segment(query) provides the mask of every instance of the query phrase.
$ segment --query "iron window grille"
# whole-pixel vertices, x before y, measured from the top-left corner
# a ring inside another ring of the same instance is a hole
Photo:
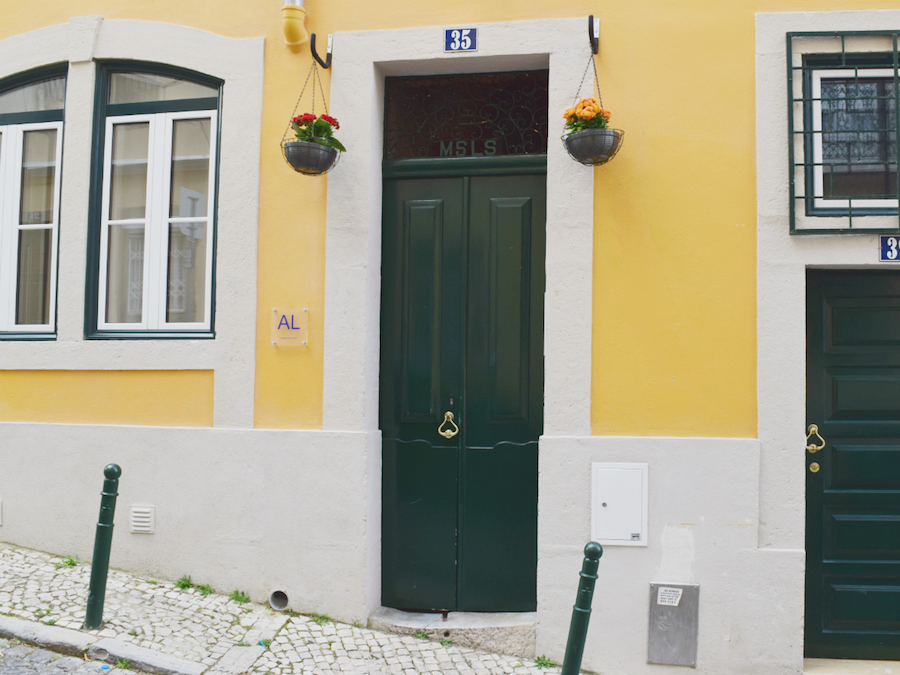
[[[897,167],[897,141],[900,124],[900,61],[898,57],[898,31],[787,33],[788,110],[790,179],[790,217],[792,233],[900,232],[900,212],[897,207],[900,184]]]

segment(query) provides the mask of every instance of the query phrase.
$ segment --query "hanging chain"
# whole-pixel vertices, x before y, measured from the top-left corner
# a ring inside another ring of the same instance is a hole
[[[315,86],[318,81],[322,102],[327,116],[328,109],[321,78],[318,71],[317,62],[313,60],[309,71],[302,87],[296,103],[284,134],[285,139],[289,138],[289,134],[292,128],[292,119],[296,117],[299,106],[311,77],[313,81],[311,93],[311,113],[315,115]]]
[[[598,101],[602,109],[603,106],[602,97],[600,92],[599,81],[594,56],[595,55],[591,54],[585,68],[579,87],[576,92],[575,98],[572,105],[576,105],[590,66],[593,66],[594,77]]]

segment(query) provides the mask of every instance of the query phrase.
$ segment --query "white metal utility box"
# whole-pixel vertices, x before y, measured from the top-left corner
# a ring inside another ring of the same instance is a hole
[[[648,465],[637,463],[592,463],[592,540],[604,545],[647,546],[648,538]]]

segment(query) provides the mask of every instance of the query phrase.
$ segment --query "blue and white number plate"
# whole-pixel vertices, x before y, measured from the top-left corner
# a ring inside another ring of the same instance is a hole
[[[445,41],[444,52],[450,52],[473,51],[477,50],[477,28],[453,28],[445,30]]]
[[[900,262],[900,235],[880,235],[880,255],[879,260],[882,262]]]

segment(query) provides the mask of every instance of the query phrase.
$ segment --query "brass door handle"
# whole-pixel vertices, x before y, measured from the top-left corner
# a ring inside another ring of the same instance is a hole
[[[806,449],[811,453],[815,453],[824,448],[826,444],[825,439],[818,433],[818,426],[815,424],[810,424],[808,428],[807,443]],[[817,445],[815,441],[809,442],[813,436],[817,437],[821,444]]]
[[[454,416],[452,412],[448,411],[444,413],[444,419],[438,428],[438,433],[445,438],[449,439],[456,435],[459,431],[459,427],[454,423]],[[446,429],[442,428],[447,424],[451,424],[451,427]]]

